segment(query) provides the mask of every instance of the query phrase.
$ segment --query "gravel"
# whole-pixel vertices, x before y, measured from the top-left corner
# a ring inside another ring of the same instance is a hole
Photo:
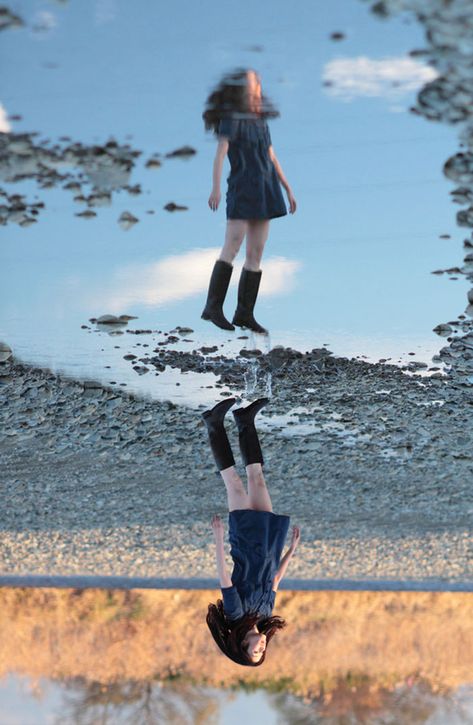
[[[275,512],[288,514],[302,529],[301,544],[287,574],[292,578],[410,579],[439,578],[451,581],[473,580],[472,494],[473,466],[473,389],[445,376],[419,377],[392,366],[335,358],[326,351],[316,350],[305,354],[286,348],[244,359],[218,361],[220,376],[241,401],[241,367],[251,371],[252,389],[245,388],[250,399],[271,388],[271,401],[258,417],[261,443],[265,456],[265,473]],[[3,496],[0,508],[1,574],[87,574],[171,577],[214,577],[215,569],[210,519],[214,512],[226,517],[226,492],[213,464],[199,411],[136,397],[123,391],[108,389],[93,381],[74,381],[10,360],[0,365],[0,449]],[[237,453],[236,429],[230,415],[227,428],[232,445]],[[203,362],[194,354],[197,368]]]

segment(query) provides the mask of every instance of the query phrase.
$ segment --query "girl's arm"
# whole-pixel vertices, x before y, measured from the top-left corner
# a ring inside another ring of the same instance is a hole
[[[216,548],[216,554],[217,570],[221,588],[230,587],[233,585],[225,562],[224,541],[224,531],[223,524],[219,516],[215,515],[212,519],[212,525]]]
[[[214,160],[213,167],[213,190],[220,190],[221,182],[221,177],[223,162],[228,150],[229,145],[229,141],[226,139],[220,139],[218,143]]]
[[[291,543],[286,553],[282,558],[278,569],[274,578],[272,587],[273,591],[277,591],[279,584],[285,573],[287,569],[288,565],[294,554],[298,544],[300,540],[300,528],[296,526],[293,527],[292,538]]]
[[[272,145],[270,145],[268,150],[270,158],[274,165],[280,182],[285,189],[286,190],[290,206],[290,212],[293,213],[296,209],[296,202],[289,184],[283,172],[279,162],[276,156]]]
[[[229,142],[226,138],[221,138],[218,143],[213,165],[213,184],[211,193],[208,202],[211,209],[215,211],[218,207],[220,201],[221,195],[220,191],[223,162],[228,150]]]
[[[224,544],[223,537],[221,541],[216,541],[216,551],[217,569],[221,587],[231,587],[232,583],[226,564],[225,559]]]
[[[269,148],[269,155],[276,169],[277,174],[281,184],[286,190],[286,191],[290,189],[290,185],[285,177],[281,167],[278,160],[276,156],[272,144]]]
[[[294,551],[289,548],[285,555],[281,559],[279,567],[273,581],[273,585],[272,587],[273,591],[277,591],[279,584],[285,573],[287,569],[289,563],[292,558]]]

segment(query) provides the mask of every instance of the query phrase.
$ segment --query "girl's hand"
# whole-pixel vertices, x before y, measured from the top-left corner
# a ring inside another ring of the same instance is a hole
[[[292,193],[291,189],[287,189],[287,195],[290,208],[290,213],[294,213],[296,210],[297,206],[295,198]]]
[[[214,515],[212,518],[211,523],[215,539],[218,540],[223,539],[224,535],[224,528],[223,523],[219,515]]]
[[[292,537],[290,547],[289,547],[292,553],[294,553],[300,541],[300,529],[298,526],[294,526],[292,530]]]
[[[214,211],[216,211],[219,205],[221,197],[221,194],[219,190],[212,190],[212,191],[209,197],[208,203],[210,208]]]

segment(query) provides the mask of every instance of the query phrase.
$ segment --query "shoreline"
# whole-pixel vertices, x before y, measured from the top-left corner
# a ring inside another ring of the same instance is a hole
[[[195,577],[178,579],[174,578],[161,579],[157,578],[100,576],[27,576],[0,576],[0,588],[37,589],[69,589],[132,590],[161,590],[174,591],[178,590],[195,591],[220,590],[219,579],[200,579]],[[415,580],[373,580],[325,579],[321,580],[307,579],[293,579],[287,578],[280,583],[279,591],[348,592],[392,592],[473,593],[473,580],[462,582],[450,582],[437,579]]]

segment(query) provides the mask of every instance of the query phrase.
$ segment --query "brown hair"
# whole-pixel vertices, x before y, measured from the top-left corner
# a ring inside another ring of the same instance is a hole
[[[259,617],[258,613],[250,612],[236,620],[229,620],[225,614],[222,600],[218,599],[216,605],[212,603],[208,605],[206,621],[214,640],[222,652],[234,662],[244,666],[258,666],[263,664],[267,651],[267,646],[277,630],[286,626],[285,620],[277,616],[265,617],[258,622]],[[256,623],[259,632],[266,634],[266,648],[259,662],[253,662],[242,643],[246,635]]]
[[[217,132],[219,122],[222,118],[231,116],[235,112],[248,113],[247,86],[247,72],[255,70],[251,68],[237,68],[225,74],[218,85],[209,95],[206,101],[206,109],[202,115],[206,130]],[[261,107],[260,118],[274,118],[279,116],[280,114],[271,101],[262,93],[261,98]]]

